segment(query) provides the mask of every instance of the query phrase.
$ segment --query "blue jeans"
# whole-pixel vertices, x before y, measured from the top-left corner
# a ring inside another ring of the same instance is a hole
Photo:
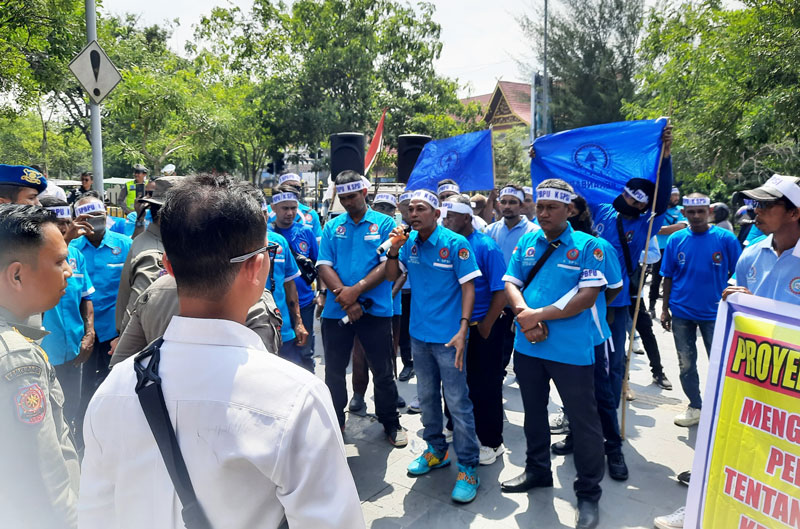
[[[699,377],[697,371],[697,349],[696,345],[697,331],[699,327],[707,354],[710,355],[710,349],[715,325],[715,321],[700,321],[688,320],[672,316],[672,331],[678,356],[680,372],[680,381],[683,389],[690,402],[692,408],[701,409],[702,403],[699,384]]]
[[[306,307],[300,309],[301,319],[309,335],[305,345],[301,347],[296,344],[296,338],[283,343],[279,351],[279,356],[309,370],[313,374],[315,364],[313,356],[314,352],[314,339],[313,320],[315,304],[311,303]]]
[[[608,307],[609,313],[613,312],[614,316],[614,320],[609,324],[612,336],[612,342],[614,347],[614,351],[609,351],[609,372],[610,388],[613,395],[613,399],[614,410],[619,408],[626,365],[626,340],[628,332],[631,330],[632,322],[628,306],[622,307]]]
[[[422,342],[411,336],[412,352],[417,379],[417,388],[422,415],[423,431],[423,439],[431,445],[438,453],[447,452],[448,445],[443,434],[443,413],[441,400],[440,385],[443,390],[445,399],[454,423],[454,447],[459,463],[476,468],[479,462],[479,442],[476,434],[472,403],[469,398],[469,390],[467,385],[466,370],[459,371],[454,365],[455,359],[455,347],[447,347],[443,344]]]

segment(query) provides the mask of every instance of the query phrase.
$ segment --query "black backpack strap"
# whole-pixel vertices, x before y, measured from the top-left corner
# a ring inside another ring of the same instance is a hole
[[[561,245],[562,241],[558,240],[550,242],[547,249],[540,259],[535,263],[533,268],[529,274],[521,290],[522,292],[527,288],[543,266],[547,260],[557,248]]]
[[[617,213],[616,224],[618,236],[622,248],[626,266],[626,273],[629,279],[633,276],[634,272],[628,242],[622,224],[622,219]]]
[[[160,338],[153,342],[145,349],[136,355],[134,364],[137,380],[135,390],[168,472],[183,507],[181,512],[185,527],[189,529],[211,529],[210,523],[197,499],[167,410],[161,386],[161,379],[158,373],[160,358],[160,348],[164,340]],[[139,363],[149,357],[149,361],[145,367]]]

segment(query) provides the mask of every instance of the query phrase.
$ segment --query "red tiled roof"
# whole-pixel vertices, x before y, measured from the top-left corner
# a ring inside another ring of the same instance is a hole
[[[531,118],[530,106],[531,98],[530,84],[506,81],[499,81],[492,93],[460,99],[464,105],[474,102],[478,102],[484,110],[484,113],[488,111],[495,98],[499,91],[506,100],[513,113],[517,115],[524,123],[530,124]]]
[[[487,94],[476,96],[461,99],[461,102],[465,105],[475,102],[479,103],[484,110],[487,108],[492,99],[493,93],[489,93],[491,94]]]

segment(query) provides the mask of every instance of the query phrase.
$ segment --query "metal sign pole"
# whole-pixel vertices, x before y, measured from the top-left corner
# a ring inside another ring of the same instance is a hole
[[[93,102],[90,97],[90,108],[91,120],[90,124],[91,136],[93,177],[94,189],[100,193],[101,197],[104,197],[104,182],[101,124],[100,105]],[[87,43],[97,40],[96,14],[95,7],[95,0],[85,0]]]

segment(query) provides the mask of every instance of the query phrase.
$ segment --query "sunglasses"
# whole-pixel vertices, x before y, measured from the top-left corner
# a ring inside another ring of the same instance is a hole
[[[752,205],[754,209],[769,209],[775,206],[779,202],[776,200],[768,200],[764,201],[760,200],[753,200]]]
[[[242,263],[259,254],[264,253],[268,253],[268,256],[271,261],[274,260],[279,245],[275,243],[268,243],[267,245],[251,252],[243,255],[234,257],[228,260],[231,263]]]

